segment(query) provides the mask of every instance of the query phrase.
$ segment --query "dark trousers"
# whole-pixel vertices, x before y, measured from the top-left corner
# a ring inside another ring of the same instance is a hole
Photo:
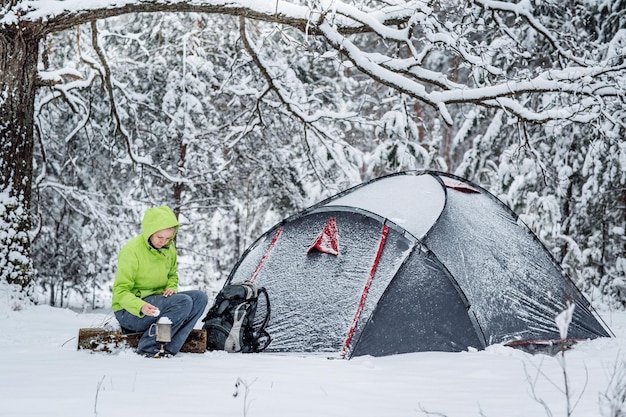
[[[161,348],[162,342],[157,342],[154,330],[150,333],[150,326],[162,317],[168,317],[172,323],[171,341],[163,345],[164,349],[173,355],[177,354],[198,321],[204,312],[208,302],[208,298],[205,292],[194,290],[177,293],[167,297],[160,295],[154,295],[143,298],[145,301],[159,308],[161,314],[157,317],[148,316],[138,317],[125,310],[115,311],[115,316],[122,328],[135,332],[144,332],[138,344],[138,352],[149,355],[156,354]]]

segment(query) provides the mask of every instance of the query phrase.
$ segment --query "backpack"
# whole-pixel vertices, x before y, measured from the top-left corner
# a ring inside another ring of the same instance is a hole
[[[207,350],[224,350],[230,352],[241,352],[246,353],[259,352],[265,349],[271,341],[271,337],[265,329],[270,317],[270,308],[269,297],[264,287],[258,287],[249,282],[230,284],[223,287],[216,297],[214,303],[203,320],[203,328],[207,333]]]

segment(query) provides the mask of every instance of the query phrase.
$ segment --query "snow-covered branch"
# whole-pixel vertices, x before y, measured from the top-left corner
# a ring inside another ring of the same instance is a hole
[[[555,120],[585,122],[604,115],[603,102],[606,97],[623,102],[626,95],[614,78],[623,75],[626,67],[623,63],[624,50],[615,49],[607,60],[595,58],[590,54],[581,58],[560,39],[560,35],[543,23],[544,18],[526,2],[515,3],[490,0],[474,0],[465,5],[443,1],[408,1],[392,5],[382,2],[377,5],[326,0],[315,2],[310,6],[288,1],[232,0],[127,0],[88,2],[80,0],[26,0],[6,8],[0,18],[0,26],[23,22],[46,21],[45,32],[55,31],[93,20],[129,13],[164,11],[208,13],[230,15],[294,27],[311,36],[321,36],[365,74],[381,83],[421,101],[438,111],[448,124],[454,123],[449,108],[451,104],[468,103],[481,106],[501,108],[519,120],[542,123]],[[455,64],[454,76],[425,61],[428,56]],[[542,57],[542,67],[537,67],[533,76],[524,70],[525,63],[537,57]],[[293,103],[287,103],[283,94],[283,102],[293,112],[298,108]],[[524,41],[530,36],[533,42]]]
[[[241,38],[247,51],[263,75],[270,89],[276,93],[282,103],[287,107],[290,112],[308,126],[318,130],[314,127],[314,123],[322,119],[348,119],[358,116],[353,112],[348,113],[326,112],[319,111],[314,114],[309,114],[301,108],[300,104],[289,98],[289,92],[282,88],[281,84],[273,74],[271,74],[267,64],[263,62],[248,36],[245,29],[245,21],[242,17],[240,20],[240,28]]]
[[[111,113],[116,125],[116,130],[124,139],[129,160],[134,164],[139,164],[154,171],[168,182],[173,183],[185,183],[189,181],[182,177],[168,173],[165,169],[158,165],[153,163],[151,159],[147,157],[143,157],[135,153],[130,133],[125,128],[122,122],[118,111],[113,89],[111,78],[111,73],[104,53],[98,45],[98,34],[96,22],[92,22],[91,28],[92,32],[92,40],[93,46],[101,61],[102,67],[101,73],[111,106]]]

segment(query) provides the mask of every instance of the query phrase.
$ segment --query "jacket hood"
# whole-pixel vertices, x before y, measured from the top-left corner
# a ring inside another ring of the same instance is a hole
[[[167,206],[159,206],[147,209],[143,217],[142,224],[142,235],[145,241],[148,241],[149,237],[157,231],[170,228],[175,227],[176,231],[172,237],[172,240],[178,231],[179,223],[173,211]]]

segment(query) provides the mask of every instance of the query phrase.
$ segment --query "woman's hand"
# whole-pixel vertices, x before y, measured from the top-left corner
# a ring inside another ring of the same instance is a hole
[[[169,288],[168,288],[163,292],[163,296],[167,297],[176,293],[177,292]]]
[[[158,308],[148,303],[146,303],[141,307],[141,311],[144,315],[149,316],[158,316],[159,312]]]

